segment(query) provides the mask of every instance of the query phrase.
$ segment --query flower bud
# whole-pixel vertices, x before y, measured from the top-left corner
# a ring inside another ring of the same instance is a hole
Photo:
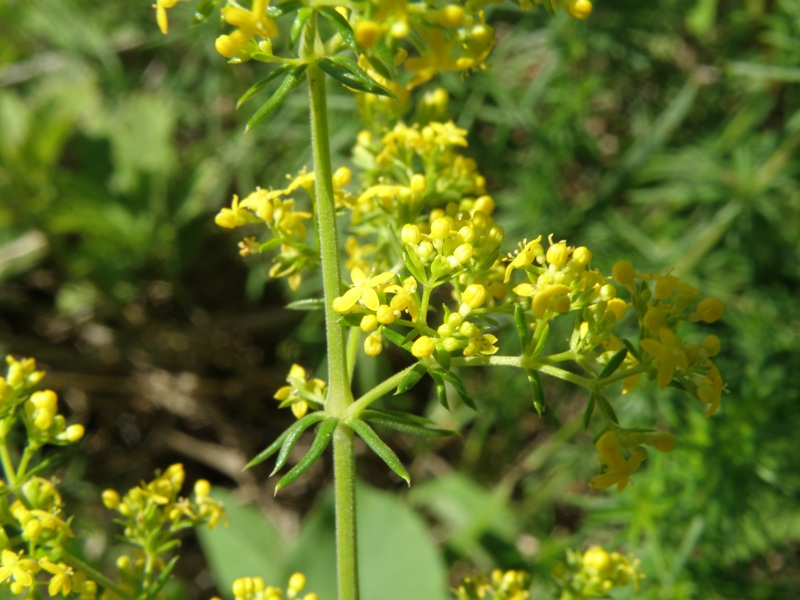
[[[467,262],[471,259],[474,253],[474,249],[472,245],[468,243],[458,245],[453,254],[459,265],[462,265]]]
[[[619,261],[612,267],[612,274],[615,280],[622,285],[627,285],[632,284],[636,275],[635,271],[630,263],[626,261]]]
[[[381,29],[379,24],[370,20],[359,20],[355,26],[355,36],[359,45],[365,48],[369,48],[375,45],[379,39],[381,34]]]
[[[380,331],[375,331],[368,335],[364,342],[364,352],[369,356],[378,356],[382,350],[382,337]]]
[[[702,345],[706,352],[709,357],[713,357],[717,355],[721,348],[721,342],[719,338],[715,335],[709,335],[703,340]]]
[[[421,174],[415,174],[411,176],[410,185],[411,193],[419,195],[425,192],[427,186],[427,182],[425,176]]]
[[[378,325],[378,321],[375,315],[370,314],[363,317],[360,323],[360,328],[363,332],[367,333],[373,331]]]
[[[115,510],[120,504],[120,496],[115,490],[111,489],[103,490],[102,496],[102,500],[105,507],[111,510]]]
[[[712,323],[720,319],[724,312],[724,305],[722,301],[717,298],[709,297],[700,301],[697,306],[696,313],[701,320],[706,323]]]
[[[566,265],[570,252],[565,241],[561,241],[550,246],[546,253],[546,259],[549,264],[554,266],[559,269]]]
[[[195,482],[194,487],[194,494],[200,498],[206,497],[210,494],[211,488],[210,483],[204,479],[200,479]]]
[[[418,226],[414,224],[405,224],[402,229],[401,234],[401,239],[404,244],[418,244],[421,239],[421,233]]]
[[[420,358],[432,355],[435,349],[435,344],[434,340],[427,336],[424,335],[417,338],[413,344],[411,350],[412,355],[418,358]]]
[[[462,303],[466,305],[471,309],[475,309],[480,307],[485,302],[487,294],[485,287],[480,284],[471,284],[462,292]]]
[[[494,201],[492,197],[488,195],[483,195],[475,200],[473,207],[474,211],[480,211],[486,215],[491,215],[494,211],[496,206]]]

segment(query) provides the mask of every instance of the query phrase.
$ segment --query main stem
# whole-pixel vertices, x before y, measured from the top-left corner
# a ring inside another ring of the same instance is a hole
[[[332,306],[333,301],[340,293],[340,271],[327,116],[325,74],[314,64],[310,64],[307,70],[310,100],[310,114],[316,197],[315,213],[318,242],[320,251],[324,296],[328,366],[328,386],[326,412],[343,420],[353,400],[348,371],[345,333]],[[355,600],[359,599],[355,506],[355,462],[352,430],[340,422],[333,439],[337,554],[338,600]]]

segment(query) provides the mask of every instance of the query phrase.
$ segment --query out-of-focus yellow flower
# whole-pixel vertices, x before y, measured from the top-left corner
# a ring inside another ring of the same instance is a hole
[[[618,439],[613,431],[607,431],[597,440],[596,447],[602,463],[606,465],[608,471],[593,478],[589,484],[592,489],[605,489],[617,484],[617,491],[621,492],[627,485],[632,474],[637,471],[647,455],[645,450],[640,447],[635,447],[627,459],[623,454]]]
[[[658,365],[657,378],[657,383],[660,389],[666,387],[672,379],[676,370],[685,372],[689,365],[687,356],[681,340],[669,328],[663,327],[659,330],[660,341],[652,339],[642,339],[640,345],[647,353],[653,357]]]
[[[179,2],[189,1],[187,0],[156,0],[152,7],[155,8],[157,21],[159,28],[165,36],[168,32],[168,23],[167,10],[174,7]]]

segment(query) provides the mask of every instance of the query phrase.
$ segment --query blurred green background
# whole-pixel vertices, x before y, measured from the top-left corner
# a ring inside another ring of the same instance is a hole
[[[426,444],[400,435],[391,439],[416,482],[407,492],[373,457],[363,455],[364,536],[391,519],[404,524],[395,547],[378,544],[370,559],[367,598],[379,598],[380,585],[406,595],[402,583],[415,579],[420,600],[437,600],[437,584],[496,566],[532,569],[536,589],[546,593],[552,568],[566,549],[599,543],[637,555],[647,576],[636,599],[790,599],[800,597],[800,454],[794,429],[800,421],[800,8],[798,0],[605,0],[585,23],[535,10],[524,15],[499,5],[489,13],[499,39],[489,71],[439,81],[451,95],[451,113],[471,134],[470,152],[486,176],[509,241],[548,233],[591,248],[600,269],[626,257],[641,271],[672,271],[727,303],[726,317],[712,329],[724,342],[719,365],[730,389],[717,416],[707,420],[699,403],[650,388],[619,400],[617,411],[630,426],[652,424],[676,434],[679,446],[668,455],[653,455],[624,494],[587,492],[587,482],[597,470],[591,439],[579,423],[586,398],[573,388],[545,385],[550,407],[542,420],[533,413],[523,377],[465,375],[481,407],[477,414],[457,404],[447,415],[421,390],[390,405],[418,410],[462,431],[459,439]],[[235,237],[213,226],[213,215],[234,194],[269,185],[309,163],[305,96],[296,93],[268,123],[243,136],[248,113],[234,111],[236,98],[265,72],[263,65],[228,66],[214,51],[215,22],[192,27],[192,6],[180,5],[172,12],[170,37],[161,37],[147,2],[70,0],[0,1],[0,352],[37,357],[74,417],[88,424],[87,439],[60,476],[90,533],[87,552],[112,561],[115,542],[104,525],[98,490],[134,484],[170,462],[182,461],[191,477],[205,477],[262,507],[233,509],[231,529],[212,540],[211,574],[195,541],[187,539],[182,581],[173,597],[203,598],[234,572],[224,556],[256,558],[248,574],[281,578],[300,565],[323,590],[329,580],[330,511],[325,490],[331,475],[326,463],[274,498],[266,466],[242,474],[241,467],[292,420],[271,398],[295,360],[319,372],[323,351],[318,314],[284,311],[289,294],[283,283],[267,282],[267,264],[238,257]],[[332,88],[334,162],[346,165],[358,126],[349,97]],[[403,358],[391,354],[358,374],[366,387]],[[381,566],[392,551],[404,557],[395,573]]]

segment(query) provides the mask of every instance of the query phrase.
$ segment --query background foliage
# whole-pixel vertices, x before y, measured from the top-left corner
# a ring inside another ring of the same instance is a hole
[[[580,421],[584,398],[561,386],[546,387],[550,407],[541,420],[533,413],[523,379],[466,374],[481,408],[477,414],[453,401],[449,415],[421,391],[390,406],[413,406],[463,433],[459,440],[420,444],[400,435],[394,441],[416,482],[409,492],[365,454],[360,467],[369,504],[429,527],[406,541],[417,555],[431,551],[427,572],[411,565],[406,572],[437,580],[499,565],[533,570],[535,586],[547,587],[550,570],[566,548],[602,543],[636,553],[648,577],[640,598],[792,598],[800,595],[800,463],[790,427],[798,419],[800,334],[800,172],[800,4],[792,0],[662,0],[657,3],[618,0],[599,4],[589,22],[495,9],[491,17],[500,38],[489,72],[444,81],[458,125],[471,130],[471,152],[486,175],[511,238],[545,233],[590,247],[603,268],[624,257],[643,270],[673,270],[703,292],[724,298],[729,310],[714,332],[724,340],[720,367],[731,389],[718,415],[707,421],[681,397],[641,392],[625,398],[625,410],[676,434],[679,446],[670,455],[651,455],[647,468],[623,494],[588,493],[586,483],[598,466]],[[323,488],[330,474],[324,465],[273,499],[266,466],[241,474],[242,464],[285,426],[292,415],[277,412],[272,396],[294,360],[318,370],[323,351],[317,315],[284,311],[288,290],[266,280],[266,265],[242,263],[232,238],[214,228],[213,214],[236,191],[272,183],[309,162],[303,94],[293,95],[267,125],[241,136],[248,115],[234,112],[235,98],[261,74],[258,64],[229,68],[212,50],[215,23],[190,28],[191,8],[177,6],[169,39],[160,37],[147,5],[79,0],[9,1],[0,4],[0,351],[37,357],[76,416],[87,424],[88,437],[61,477],[82,476],[88,483],[66,486],[86,523],[100,518],[98,490],[112,483],[121,489],[180,459],[191,473],[260,500],[277,543],[296,550],[274,572],[281,579],[331,526]],[[346,164],[357,127],[347,98],[333,95],[335,163]],[[188,551],[184,567],[189,598],[211,595],[212,580],[199,553]],[[114,540],[97,526],[90,551],[113,560]],[[388,368],[375,360],[359,375],[365,388]],[[327,574],[311,569],[309,587],[324,591]],[[390,500],[373,487],[401,492],[401,502]],[[233,576],[211,559],[217,577]],[[231,530],[233,548],[244,542]]]

